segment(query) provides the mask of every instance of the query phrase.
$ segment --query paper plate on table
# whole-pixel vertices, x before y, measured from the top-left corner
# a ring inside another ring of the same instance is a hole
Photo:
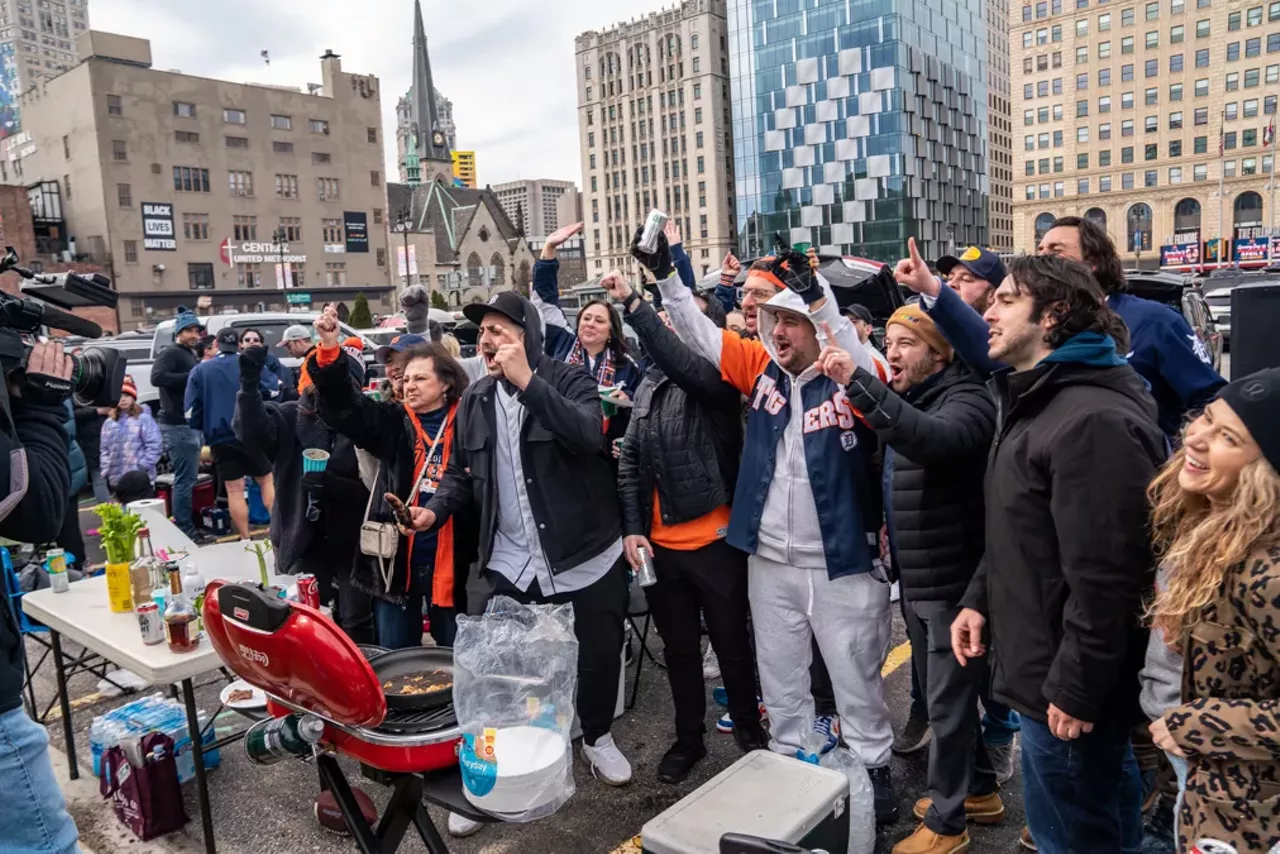
[[[266,705],[266,696],[264,692],[246,681],[237,679],[226,686],[220,693],[220,701],[229,708],[235,710],[242,710],[246,711],[264,709]],[[251,697],[239,699],[230,699],[236,691],[246,691],[251,692]]]

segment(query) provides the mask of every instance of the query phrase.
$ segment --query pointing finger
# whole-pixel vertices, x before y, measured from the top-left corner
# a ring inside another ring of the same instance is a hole
[[[910,237],[908,240],[908,245],[909,251],[913,264],[924,265],[924,261],[920,255],[914,237]]]

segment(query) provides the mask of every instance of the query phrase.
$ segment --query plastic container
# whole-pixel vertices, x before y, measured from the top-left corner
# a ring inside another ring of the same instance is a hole
[[[648,854],[720,854],[719,840],[725,833],[741,833],[787,842],[804,848],[843,853],[848,850],[848,781],[842,773],[759,749],[747,755],[677,803],[646,823],[642,830],[642,851]]]
[[[470,787],[464,786],[465,795],[473,805],[490,812],[511,814],[537,810],[561,796],[560,786],[569,758],[563,738],[556,730],[534,726],[519,726],[498,729],[494,733],[494,754],[492,786],[485,794],[476,794]]]

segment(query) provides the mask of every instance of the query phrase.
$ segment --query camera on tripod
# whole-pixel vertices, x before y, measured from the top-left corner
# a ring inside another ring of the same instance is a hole
[[[102,333],[101,326],[62,309],[96,306],[115,308],[118,298],[108,278],[99,274],[83,275],[71,272],[54,275],[38,273],[18,265],[19,258],[14,248],[9,245],[0,259],[0,273],[15,272],[25,280],[19,296],[0,291],[0,369],[6,378],[26,383],[25,369],[35,340],[45,326],[88,338],[99,338]],[[77,403],[84,406],[112,407],[119,401],[126,365],[122,353],[114,349],[90,346],[82,354],[71,356],[73,367],[71,380],[72,392]]]

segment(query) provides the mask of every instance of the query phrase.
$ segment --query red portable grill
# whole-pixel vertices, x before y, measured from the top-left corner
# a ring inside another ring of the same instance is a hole
[[[461,737],[450,702],[437,709],[406,711],[390,709],[379,678],[361,649],[330,619],[308,605],[282,600],[257,584],[216,581],[207,587],[203,609],[204,626],[212,645],[229,668],[268,695],[268,712],[277,718],[296,712],[313,714],[326,724],[316,757],[322,782],[331,790],[360,849],[365,853],[395,851],[412,822],[432,854],[448,851],[423,806],[423,797],[476,820],[492,820],[468,806],[462,794],[455,749]],[[394,788],[394,794],[376,831],[365,820],[333,752],[342,753],[360,762],[365,776]]]

